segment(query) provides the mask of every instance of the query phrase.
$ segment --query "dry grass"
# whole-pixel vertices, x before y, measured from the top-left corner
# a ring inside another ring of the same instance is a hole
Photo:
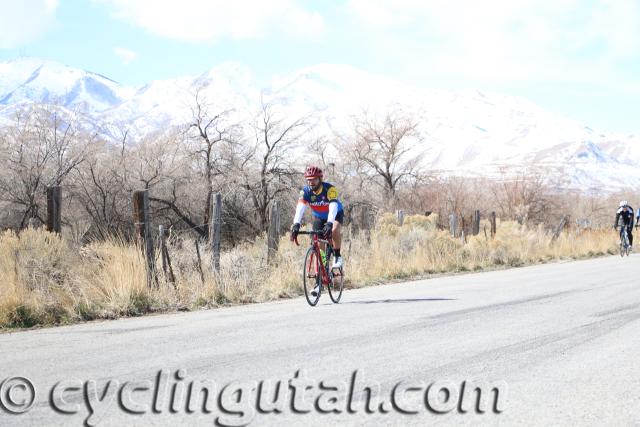
[[[204,282],[197,264],[194,242],[173,242],[169,248],[176,280],[173,284],[160,272],[156,286],[147,288],[144,259],[136,247],[115,239],[79,248],[53,234],[40,230],[28,229],[18,234],[8,231],[0,235],[0,277],[4,278],[0,291],[0,328],[8,328],[67,323],[83,320],[138,315],[154,311],[189,310],[226,304],[264,301],[301,295],[300,270],[306,247],[295,247],[284,236],[280,243],[280,250],[273,265],[266,266],[266,243],[264,237],[256,239],[255,243],[241,246],[222,254],[220,275],[212,274],[210,253],[202,246]],[[541,228],[530,229],[513,222],[498,223],[498,235],[493,240],[483,233],[469,238],[466,244],[435,228],[435,217],[408,216],[403,227],[396,226],[394,216],[388,215],[381,218],[375,230],[368,235],[345,236],[342,251],[345,257],[347,286],[353,287],[364,286],[386,280],[424,276],[429,274],[481,270],[498,266],[516,266],[562,259],[576,259],[616,253],[617,235],[609,230],[592,230],[577,234],[565,232],[553,243],[550,233]]]

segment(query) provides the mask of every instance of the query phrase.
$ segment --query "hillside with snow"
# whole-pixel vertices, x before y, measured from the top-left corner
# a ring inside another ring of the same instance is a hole
[[[559,186],[588,190],[640,187],[640,137],[633,135],[621,135],[596,131],[585,125],[550,113],[524,99],[482,92],[459,92],[427,91],[343,65],[318,65],[273,79],[269,87],[258,87],[245,67],[234,64],[222,64],[200,75],[154,81],[139,87],[127,87],[99,74],[76,69],[54,62],[35,59],[20,59],[0,64],[0,124],[10,124],[15,110],[30,103],[53,103],[88,114],[95,122],[128,129],[133,137],[183,124],[190,119],[196,93],[218,110],[233,109],[237,120],[248,119],[259,105],[261,97],[282,99],[288,113],[297,117],[311,112],[319,123],[314,131],[326,134],[349,132],[352,116],[365,110],[382,113],[395,103],[418,118],[423,141],[415,149],[424,153],[423,166],[440,173],[479,176],[493,176],[504,166],[538,166],[547,168]]]

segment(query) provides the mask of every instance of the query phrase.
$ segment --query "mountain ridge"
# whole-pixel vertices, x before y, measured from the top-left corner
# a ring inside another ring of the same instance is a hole
[[[320,64],[275,77],[267,87],[258,87],[248,68],[236,63],[222,63],[198,75],[153,81],[141,86],[124,86],[101,74],[77,69],[53,61],[28,58],[0,63],[0,114],[7,123],[14,107],[31,103],[57,102],[68,108],[84,108],[97,122],[118,123],[131,127],[132,135],[140,135],[185,123],[189,120],[195,93],[215,102],[218,109],[231,108],[245,120],[263,97],[287,99],[283,106],[287,114],[299,116],[312,111],[319,119],[318,132],[349,131],[352,116],[366,109],[382,114],[391,106],[400,105],[419,121],[419,131],[425,136],[423,166],[449,174],[477,174],[494,175],[497,169],[506,165],[517,166],[549,165],[558,170],[564,170],[570,183],[576,187],[628,186],[640,187],[640,162],[639,137],[595,130],[585,124],[550,113],[527,99],[479,91],[454,92],[418,89],[389,78],[369,73],[349,65],[335,64]],[[622,170],[626,182],[620,183]]]

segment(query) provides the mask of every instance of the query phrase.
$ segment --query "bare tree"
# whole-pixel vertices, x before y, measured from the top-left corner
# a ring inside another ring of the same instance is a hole
[[[3,148],[5,169],[0,177],[0,195],[5,203],[9,204],[16,214],[16,227],[23,228],[29,218],[36,218],[44,222],[40,209],[44,202],[45,187],[62,184],[71,172],[83,162],[87,151],[95,137],[82,130],[82,124],[79,115],[55,106],[36,105],[15,114],[14,126],[5,127],[0,135]]]
[[[239,126],[228,122],[231,110],[215,110],[208,102],[202,91],[198,90],[195,95],[194,104],[192,108],[192,119],[186,130],[186,140],[188,148],[196,163],[200,177],[206,189],[202,202],[203,206],[203,217],[201,233],[205,238],[208,234],[208,229],[206,225],[209,221],[210,215],[210,203],[211,197],[214,192],[214,179],[225,173],[225,163],[222,156],[222,143],[233,144],[238,137]]]
[[[421,157],[419,148],[422,140],[417,128],[419,123],[397,107],[378,118],[366,112],[354,118],[355,141],[349,147],[353,159],[360,171],[370,177],[377,177],[388,202],[387,207],[395,205],[398,185],[407,179],[416,178],[419,174],[419,164]]]
[[[76,168],[73,180],[73,195],[89,218],[90,223],[88,231],[93,236],[103,239],[111,235],[116,235],[130,224],[130,213],[125,208],[129,195],[130,184],[127,180],[126,165],[121,155],[116,152],[117,148],[103,141],[87,158],[85,162]]]
[[[169,221],[171,215],[204,238],[208,237],[211,195],[219,188],[225,174],[229,172],[228,160],[225,152],[239,137],[239,126],[229,122],[230,110],[216,110],[207,100],[202,91],[198,90],[195,94],[191,112],[191,121],[177,134],[164,135],[164,141],[148,153],[156,152],[161,156],[147,155],[143,159],[138,158],[137,164],[139,168],[138,178],[148,187],[154,186],[155,190],[150,199],[156,206],[156,211],[166,215]],[[171,159],[160,154],[171,151]]]
[[[557,210],[557,206],[551,194],[550,187],[547,181],[548,173],[541,169],[531,167],[517,170],[502,168],[500,179],[495,182],[491,189],[501,217],[516,220],[521,223],[529,222],[538,223],[545,222],[552,211]]]
[[[310,115],[305,115],[298,117],[287,117],[280,107],[283,100],[278,99],[269,101],[262,99],[259,111],[256,115],[250,130],[250,136],[241,151],[236,153],[234,164],[238,183],[245,191],[252,206],[256,220],[255,227],[256,231],[263,231],[267,230],[270,203],[282,195],[291,192],[295,185],[295,178],[300,173],[292,167],[292,155],[295,148],[300,147],[303,140],[310,127]]]

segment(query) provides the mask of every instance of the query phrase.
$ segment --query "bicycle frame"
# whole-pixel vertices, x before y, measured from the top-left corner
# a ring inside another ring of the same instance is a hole
[[[619,231],[620,242],[622,243],[625,241],[625,237],[624,234],[628,235],[625,225],[621,225]]]
[[[620,254],[623,258],[626,254],[628,256],[630,252],[630,238],[629,231],[626,225],[622,224],[621,227],[619,235],[620,239]]]
[[[321,239],[319,236],[323,234],[321,231],[300,231],[297,235],[311,235],[312,237],[311,246],[313,246],[316,253],[317,262],[319,263],[321,279],[322,284],[326,286],[332,281],[328,274],[327,267],[322,260],[320,244],[323,243],[328,244],[326,253],[329,253],[329,248],[333,248],[333,242],[331,238],[327,239]],[[294,241],[297,246],[301,246],[300,245],[296,237]]]
[[[629,234],[627,229],[625,225],[623,225],[621,226],[620,235],[620,243],[626,247],[627,246],[629,246]]]

